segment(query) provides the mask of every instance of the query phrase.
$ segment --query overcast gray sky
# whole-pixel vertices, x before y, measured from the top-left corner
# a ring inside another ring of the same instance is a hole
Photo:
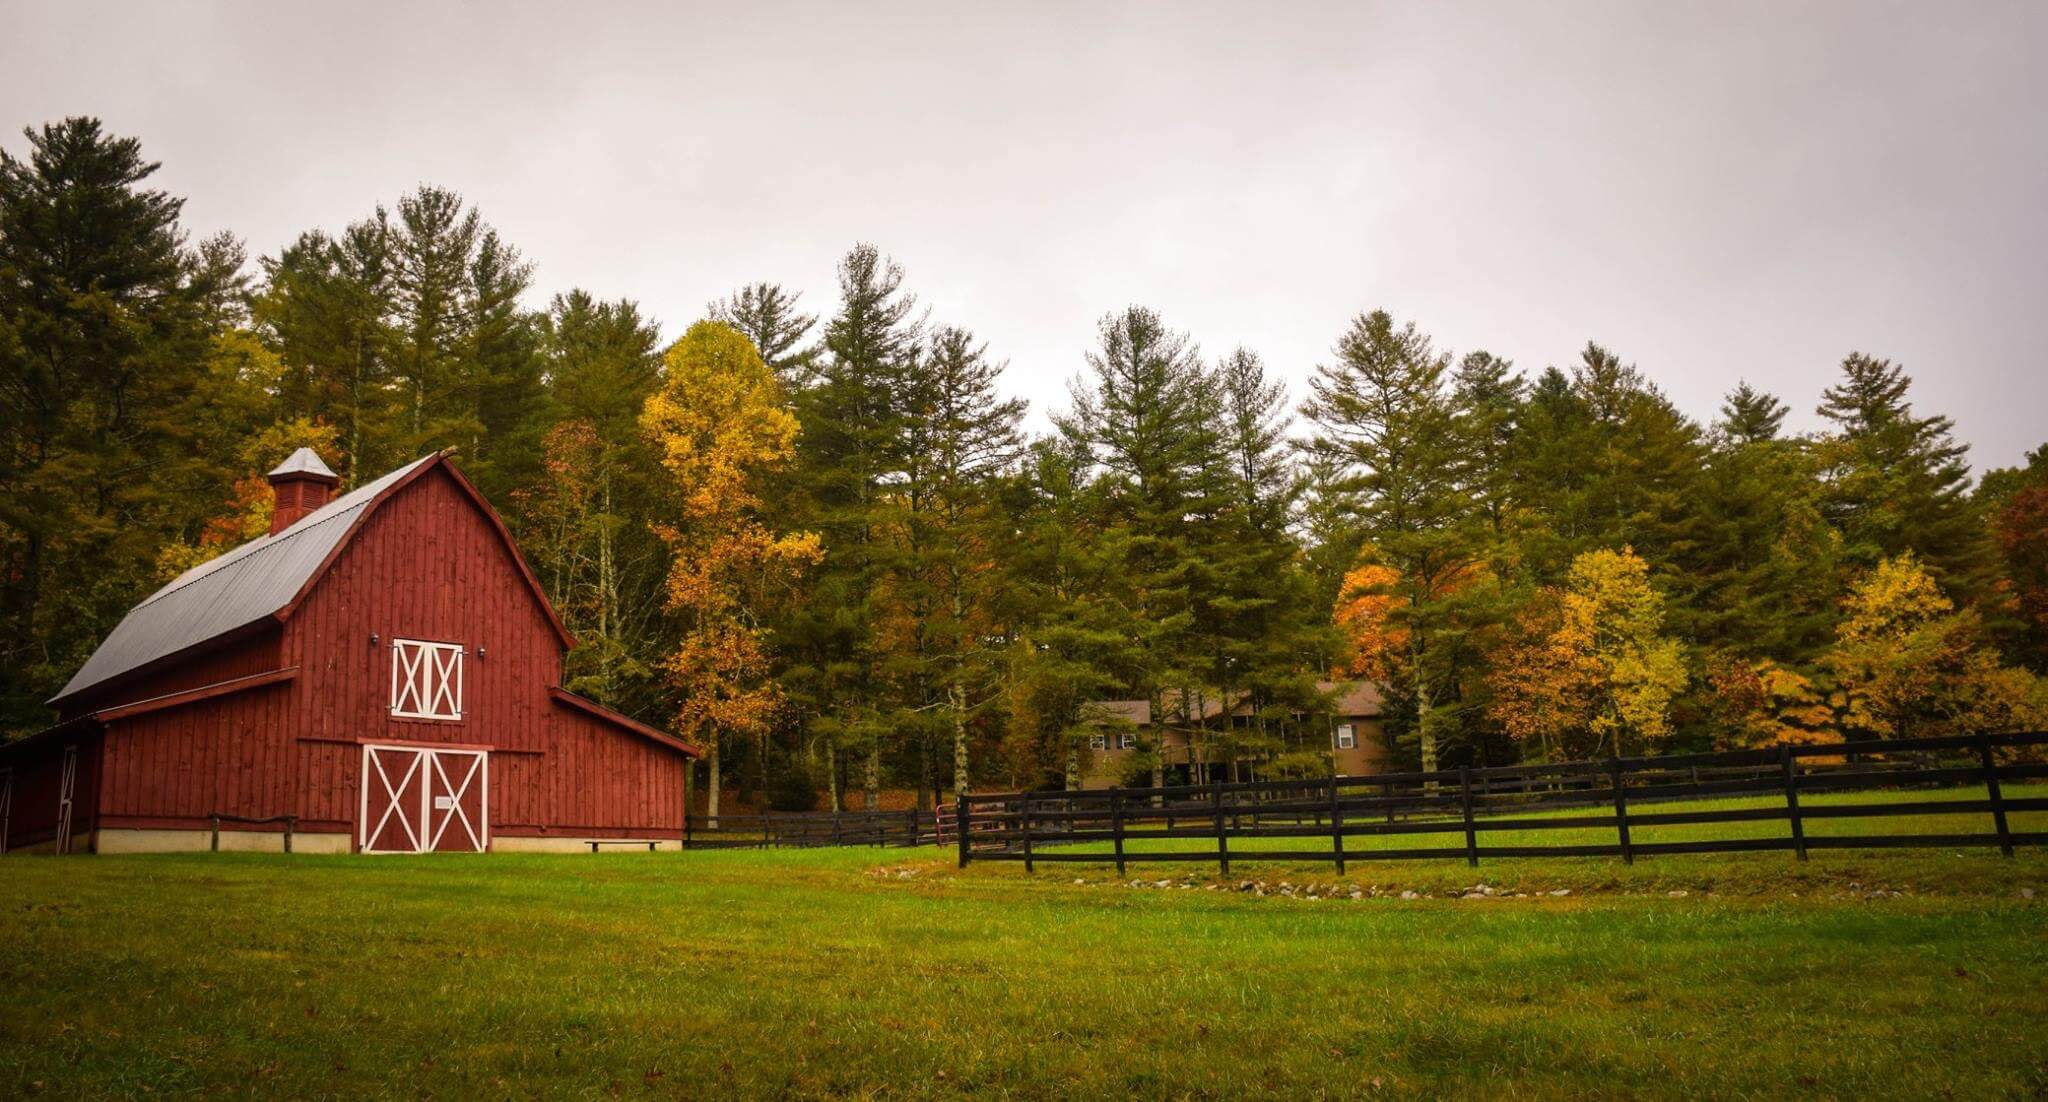
[[[264,255],[309,227],[337,228],[424,181],[457,188],[538,265],[534,302],[573,286],[639,300],[674,334],[735,284],[763,278],[805,290],[809,307],[830,311],[836,257],[869,239],[897,258],[935,317],[983,334],[1042,425],[1109,309],[1146,303],[1216,356],[1239,344],[1258,350],[1297,390],[1355,312],[1384,307],[1458,352],[1485,347],[1535,372],[1597,339],[1644,368],[1686,411],[1706,420],[1739,377],[1784,396],[1802,429],[1844,354],[1859,349],[1904,363],[1921,409],[1953,415],[1979,466],[2012,464],[2048,438],[2048,121],[2048,4],[1261,4],[379,5],[0,3],[0,142],[20,153],[19,126],[85,113],[143,141],[196,235],[229,228]]]

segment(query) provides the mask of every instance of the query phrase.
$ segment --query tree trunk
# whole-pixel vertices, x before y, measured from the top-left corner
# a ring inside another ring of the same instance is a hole
[[[956,803],[969,791],[969,752],[966,716],[966,692],[959,669],[956,667],[949,689],[949,706],[953,727],[953,745],[954,791]]]
[[[717,830],[720,807],[721,783],[721,762],[719,748],[720,739],[715,735],[709,739],[706,758],[708,769],[707,800],[707,821],[710,829]]]
[[[1151,780],[1154,788],[1164,788],[1165,729],[1163,710],[1163,694],[1155,690],[1148,698],[1153,747],[1154,761]]]
[[[1434,733],[1428,720],[1432,705],[1428,680],[1424,667],[1425,652],[1420,629],[1411,629],[1411,660],[1413,674],[1419,739],[1423,772],[1435,772],[1438,767],[1437,747]],[[1436,782],[1432,781],[1430,787],[1433,792]]]
[[[1075,792],[1081,788],[1081,778],[1079,760],[1079,749],[1076,743],[1069,739],[1065,760],[1065,774],[1063,783],[1066,790]]]
[[[829,809],[834,812],[842,811],[842,796],[840,784],[838,758],[835,744],[828,740],[826,744],[826,760],[828,776]]]
[[[879,810],[880,755],[881,741],[878,733],[870,741],[864,776],[864,792],[867,811]]]

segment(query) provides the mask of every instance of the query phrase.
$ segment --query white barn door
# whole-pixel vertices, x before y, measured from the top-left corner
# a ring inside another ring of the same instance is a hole
[[[488,752],[384,745],[365,745],[364,750],[358,832],[362,853],[478,852],[488,849]]]

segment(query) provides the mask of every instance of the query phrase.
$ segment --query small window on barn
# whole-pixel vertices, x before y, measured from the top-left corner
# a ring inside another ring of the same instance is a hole
[[[394,639],[392,653],[391,715],[398,717],[456,720],[462,718],[463,696],[463,650],[460,644]]]
[[[1340,749],[1353,749],[1356,745],[1355,731],[1353,724],[1339,724],[1336,729],[1336,746]]]
[[[1126,750],[1134,750],[1137,746],[1137,740],[1134,732],[1123,732],[1118,737],[1119,749]]]

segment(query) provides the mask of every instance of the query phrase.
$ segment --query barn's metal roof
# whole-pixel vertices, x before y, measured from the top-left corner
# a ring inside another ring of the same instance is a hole
[[[280,533],[263,536],[185,572],[131,610],[54,699],[61,700],[173,654],[260,621],[287,607],[381,492],[436,456],[430,454],[328,503]]]

